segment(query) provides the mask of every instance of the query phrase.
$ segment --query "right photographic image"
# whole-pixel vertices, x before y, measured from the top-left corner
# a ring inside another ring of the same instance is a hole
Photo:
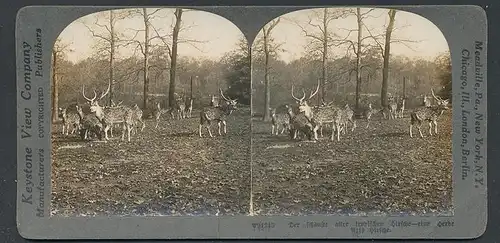
[[[446,39],[437,26],[422,16],[401,10],[381,8],[345,8],[338,7],[298,10],[275,18],[262,27],[252,44],[252,196],[252,215],[420,215],[453,215],[452,184],[452,82],[450,52]]]

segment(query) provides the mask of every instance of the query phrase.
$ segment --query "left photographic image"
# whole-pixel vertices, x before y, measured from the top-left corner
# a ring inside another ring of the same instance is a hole
[[[250,58],[248,43],[241,31],[232,22],[218,15],[203,11],[177,8],[128,8],[97,12],[77,19],[64,29],[55,42],[52,52],[51,74],[52,94],[52,175],[51,216],[73,217],[78,216],[146,215],[151,216],[202,216],[247,215],[250,210],[251,163]]]

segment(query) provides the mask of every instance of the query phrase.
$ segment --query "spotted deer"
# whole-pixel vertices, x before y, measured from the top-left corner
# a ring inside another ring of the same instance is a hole
[[[367,122],[366,128],[368,128],[370,124],[371,118],[373,115],[381,111],[378,110],[373,108],[371,103],[369,103],[367,107],[363,110],[363,116]]]
[[[310,120],[316,125],[314,128],[314,135],[316,140],[318,138],[317,131],[318,129],[320,134],[321,135],[318,136],[323,137],[323,127],[328,124],[332,124],[332,129],[336,130],[335,129],[333,125],[337,117],[336,116],[340,114],[339,111],[340,110],[337,106],[333,105],[330,105],[326,106],[321,106],[313,107],[312,110],[313,116]]]
[[[210,127],[212,122],[216,121],[218,125],[218,131],[221,136],[221,125],[225,126],[224,127],[224,134],[227,134],[227,123],[226,121],[228,116],[232,114],[233,111],[237,110],[237,101],[226,97],[223,93],[219,88],[221,97],[225,100],[222,103],[215,107],[214,106],[204,107],[200,112],[199,136],[202,137],[202,127],[205,126],[209,133],[210,137],[213,137]]]
[[[306,95],[304,89],[302,91],[303,95],[301,98],[297,98],[294,94],[294,87],[292,84],[291,90],[291,94],[292,96],[296,101],[298,105],[299,111],[299,113],[304,112],[306,116],[308,119],[312,119],[313,115],[312,107],[310,105],[309,107],[308,101],[312,98],[318,93],[319,89],[319,86],[320,84],[318,79],[318,84],[315,91],[311,91],[311,92],[308,98],[306,100]]]
[[[297,98],[294,94],[294,87],[293,84],[291,88],[291,92],[292,98],[294,98],[295,99],[298,106],[298,112],[300,113],[304,113],[305,117],[311,121],[312,118],[313,120],[313,109],[310,105],[309,107],[308,101],[312,98],[318,93],[320,84],[319,80],[318,79],[318,84],[315,91],[311,91],[311,92],[308,98],[306,100],[306,95],[304,89],[302,89],[303,96],[301,98]],[[318,138],[317,131],[318,130],[320,126],[319,127],[316,123],[316,127],[314,129],[314,138],[316,139]]]
[[[114,128],[119,128],[120,126],[120,124],[114,124],[110,127],[109,131],[110,133],[110,137],[113,137],[113,132]],[[116,103],[112,100],[111,101],[111,105],[108,107],[117,107],[122,106],[123,101],[118,101],[120,102]],[[107,107],[109,106],[104,106]]]
[[[357,126],[356,122],[354,118],[354,112],[347,103],[344,107],[342,117],[342,124],[341,131],[345,134],[347,130],[348,124],[350,124],[352,128],[351,127],[351,132],[353,132]]]
[[[80,126],[80,119],[77,113],[72,112],[68,112],[68,108],[66,107],[61,110],[63,122],[62,133],[64,135],[74,134],[74,132],[78,130]],[[71,133],[69,133],[69,128],[72,128]]]
[[[192,116],[193,103],[193,99],[191,98],[190,97],[186,103],[186,106],[185,111],[186,117],[191,118]]]
[[[271,116],[272,128],[271,134],[274,135],[283,134],[285,130],[285,129],[289,129],[290,123],[290,119],[288,114],[286,113],[276,113],[276,108],[269,108]],[[278,131],[281,126],[281,132]],[[288,105],[284,106],[287,107]]]
[[[432,136],[432,128],[434,125],[434,135],[438,135],[438,128],[437,130],[438,121],[437,123],[438,118],[442,115],[444,111],[449,109],[448,105],[449,103],[449,99],[444,100],[436,96],[435,95],[432,89],[431,90],[432,95],[437,102],[437,104],[433,106],[431,105],[427,106],[427,105],[419,107],[413,110],[410,114],[410,120],[411,118],[409,131],[410,133],[410,137],[414,137],[412,131],[414,125],[416,125],[418,129],[421,138],[424,137],[421,130],[421,126],[423,122],[428,122],[429,126],[429,135]]]
[[[94,89],[94,97],[90,98],[86,97],[85,92],[85,88],[86,87],[82,86],[82,94],[85,99],[89,102],[91,112],[95,114],[98,119],[103,123],[105,139],[109,141],[108,133],[109,129],[115,124],[122,124],[122,133],[121,140],[124,140],[125,136],[125,132],[127,132],[128,136],[127,140],[130,141],[131,137],[131,131],[133,127],[134,123],[133,118],[133,112],[131,108],[127,106],[109,107],[104,107],[99,105],[98,101],[105,97],[109,93],[111,85],[109,85],[106,91],[101,94],[99,98],[97,98],[97,94]]]
[[[154,109],[153,110],[153,117],[154,117],[156,122],[155,129],[158,128],[158,124],[160,123],[160,119],[162,115],[171,111],[173,109],[162,109],[160,105],[160,102],[156,102],[156,105]]]
[[[294,140],[297,139],[299,132],[304,134],[307,138],[310,141],[314,139],[314,132],[315,124],[309,120],[303,112],[300,112],[296,114],[293,110],[293,107],[289,105],[286,105],[287,111],[289,118],[290,127],[289,131],[290,139]]]
[[[184,119],[185,117],[186,106],[185,103],[182,98],[177,98],[179,99],[176,99],[174,108],[177,115],[177,119]]]
[[[135,130],[140,128],[141,133],[144,129],[146,125],[145,126],[145,121],[142,119],[143,115],[143,110],[139,108],[140,107],[136,104],[134,104],[133,108],[132,106],[133,116],[134,128],[137,128],[132,130],[133,133],[136,134]]]
[[[101,122],[95,115],[96,114],[84,114],[82,107],[77,105],[77,111],[79,115],[81,125],[79,133],[83,141],[89,139],[89,134],[95,135],[100,141],[102,138],[103,125]]]
[[[388,119],[395,119],[396,117],[397,107],[397,103],[395,99],[391,97],[389,100],[387,107]]]
[[[397,118],[403,118],[404,116],[405,104],[406,98],[404,97],[403,96],[400,100],[400,101],[397,106],[396,117]]]

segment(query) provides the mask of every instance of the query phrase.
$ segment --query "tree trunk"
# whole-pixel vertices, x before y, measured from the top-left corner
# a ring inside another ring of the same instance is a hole
[[[169,107],[173,107],[174,103],[175,103],[174,99],[174,95],[176,86],[176,78],[175,80],[176,74],[177,52],[178,41],[178,37],[181,25],[182,11],[182,9],[178,8],[177,8],[175,12],[176,22],[173,31],[171,54],[170,76],[169,93],[168,102],[169,100]]]
[[[145,28],[145,32],[144,53],[144,75],[143,80],[144,78],[143,105],[143,109],[147,109],[148,107],[148,102],[149,82],[149,31],[149,21],[146,8],[143,8],[143,13]]]
[[[53,122],[57,121],[59,117],[58,112],[58,88],[58,84],[56,72],[57,56],[57,52],[53,50],[52,54],[53,58],[52,62],[52,79],[53,83],[52,88],[52,120]]]
[[[383,69],[382,78],[381,99],[381,104],[384,108],[388,105],[387,103],[388,81],[389,68],[390,50],[390,45],[391,35],[393,30],[395,19],[396,10],[390,9],[388,15],[389,13],[389,23],[386,30],[385,43],[383,58]]]
[[[115,86],[114,77],[114,64],[115,46],[115,42],[114,21],[114,15],[113,10],[110,10],[110,60],[109,58],[110,66],[109,80],[111,87],[110,86],[109,97],[109,105],[113,104],[111,103],[114,97]]]
[[[324,8],[323,15],[323,41],[322,64],[322,68],[321,87],[321,91],[318,98],[319,98],[319,102],[326,101],[324,100],[326,91],[325,88],[327,80],[327,74],[328,52],[328,25],[327,27],[328,19],[328,13],[327,8]],[[318,103],[319,106],[322,103]]]
[[[403,90],[402,95],[403,93],[403,99],[406,99],[406,81],[407,81],[406,77],[407,76],[403,77]]]
[[[193,98],[193,76],[191,76],[190,79],[190,100],[194,99]]]
[[[362,34],[362,18],[360,8],[357,8],[356,17],[357,15],[358,33],[357,40],[356,61],[356,79],[355,100],[355,110],[358,111],[359,109],[360,94],[361,80],[361,62]]]
[[[269,38],[267,30],[264,27],[263,32],[264,43],[265,66],[264,64],[265,78],[265,107],[263,121],[267,121],[271,120],[270,113],[270,90],[269,69],[269,53],[268,38]]]

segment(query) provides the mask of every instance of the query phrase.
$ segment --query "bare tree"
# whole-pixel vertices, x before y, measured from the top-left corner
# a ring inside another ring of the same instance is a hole
[[[302,24],[297,21],[294,21],[298,27],[302,30],[303,34],[311,40],[306,47],[306,49],[314,54],[320,54],[322,63],[321,76],[320,91],[318,98],[320,101],[324,100],[326,93],[326,88],[328,68],[328,56],[329,48],[334,45],[339,45],[338,40],[340,38],[334,31],[330,31],[330,23],[335,20],[345,17],[348,12],[344,9],[324,8],[321,11],[317,10],[312,10],[312,14],[308,16],[308,20],[307,24]]]
[[[171,108],[175,103],[176,80],[176,76],[178,56],[178,46],[182,44],[187,44],[196,49],[200,50],[196,44],[202,44],[207,42],[202,40],[193,39],[181,36],[183,31],[193,27],[194,26],[184,26],[182,22],[182,17],[183,13],[197,10],[188,10],[177,8],[174,13],[175,18],[171,31],[173,32],[165,34],[161,34],[159,29],[154,26],[151,26],[155,34],[152,38],[155,39],[157,38],[161,40],[167,50],[170,60],[170,79],[169,88],[168,95],[169,93],[168,104]],[[171,37],[171,41],[167,39]]]
[[[348,10],[349,14],[356,16],[356,21],[357,25],[355,29],[342,29],[347,31],[347,34],[345,38],[336,41],[337,45],[348,44],[347,52],[352,51],[355,57],[355,67],[348,72],[350,73],[354,72],[356,74],[355,103],[355,110],[359,110],[360,97],[362,78],[362,68],[365,67],[362,62],[362,58],[370,48],[370,44],[364,44],[365,40],[369,38],[374,38],[371,36],[363,36],[363,27],[367,26],[363,23],[368,17],[374,17],[369,14],[375,9],[370,9],[366,12],[362,12],[360,7],[353,10]],[[352,33],[356,32],[357,34],[356,40],[349,39]]]
[[[98,53],[109,53],[109,82],[111,86],[109,93],[109,103],[110,105],[114,97],[115,85],[115,77],[114,73],[115,69],[115,61],[117,49],[120,45],[118,34],[116,30],[116,25],[118,21],[129,17],[129,13],[121,11],[117,12],[116,10],[112,10],[96,15],[97,16],[91,28],[87,23],[83,23],[87,28],[94,38],[97,38],[98,43]],[[106,21],[108,23],[104,24],[99,23],[99,19],[105,14],[109,14]]]
[[[275,43],[272,37],[272,31],[279,23],[281,18],[278,18],[265,25],[262,29],[262,36],[257,42],[257,52],[264,54],[264,70],[265,90],[264,113],[263,120],[268,122],[271,118],[270,109],[270,94],[271,96],[270,87],[270,63],[271,55],[276,54],[280,46],[280,44]]]
[[[141,16],[143,20],[144,25],[144,29],[140,29],[138,30],[132,29],[135,33],[131,39],[124,41],[128,44],[136,44],[136,50],[139,49],[143,56],[143,104],[143,109],[147,109],[149,101],[148,97],[149,95],[149,70],[150,66],[149,63],[149,59],[151,52],[152,41],[159,36],[151,36],[150,32],[152,28],[151,21],[157,12],[158,12],[162,9],[155,9],[149,12],[147,8],[143,8],[141,9],[135,9],[130,13]],[[144,37],[143,41],[136,39],[139,33],[144,33]]]
[[[391,8],[388,12],[389,22],[385,29],[385,33],[381,35],[375,35],[367,28],[370,36],[374,41],[380,50],[383,60],[382,78],[381,95],[381,104],[383,107],[387,107],[388,95],[388,90],[389,82],[388,84],[389,70],[390,50],[391,44],[395,43],[404,44],[407,48],[412,49],[408,44],[411,43],[416,43],[420,41],[416,40],[412,40],[392,38],[392,35],[396,29],[395,24],[396,10]],[[381,41],[382,37],[385,41]]]
[[[61,39],[57,38],[52,51],[52,71],[51,69],[52,75],[52,120],[53,122],[57,121],[59,116],[58,112],[59,94],[59,86],[58,79],[60,78],[61,72],[59,66],[60,61],[65,57],[66,52],[73,51],[69,47],[69,43],[62,43]]]
[[[168,105],[169,103],[169,107],[174,107],[175,97],[174,98],[176,83],[175,76],[176,78],[176,72],[178,45],[179,34],[181,27],[182,16],[183,10],[179,8],[178,7],[175,11],[175,24],[173,29],[172,38],[172,46],[170,54],[171,59],[170,68],[170,79]]]

